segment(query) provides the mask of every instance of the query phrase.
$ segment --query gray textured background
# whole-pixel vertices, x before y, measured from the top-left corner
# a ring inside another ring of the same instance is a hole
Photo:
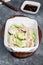
[[[35,0],[33,1],[37,1],[41,3],[41,7],[38,13],[39,14],[34,15],[28,14],[21,12],[16,12],[3,5],[0,5],[0,65],[43,65],[43,0]],[[30,57],[22,59],[17,58],[12,56],[4,46],[3,40],[1,34],[2,27],[3,25],[10,16],[15,15],[20,15],[23,14],[29,17],[37,20],[42,32],[42,39],[40,45],[38,49],[34,55]],[[19,8],[20,8],[20,7],[24,0],[11,0],[13,1],[9,2],[11,4]]]

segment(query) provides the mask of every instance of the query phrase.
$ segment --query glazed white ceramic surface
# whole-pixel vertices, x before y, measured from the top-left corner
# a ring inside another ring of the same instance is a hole
[[[4,2],[8,2],[12,0],[3,0]]]

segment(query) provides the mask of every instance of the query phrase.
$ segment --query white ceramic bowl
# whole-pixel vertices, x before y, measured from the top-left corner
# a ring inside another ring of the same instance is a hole
[[[8,19],[5,26],[5,27],[4,40],[4,44],[7,49],[11,52],[33,52],[38,48],[39,44],[39,43],[38,30],[38,25],[36,20],[28,18],[29,17],[13,17],[15,18]],[[27,48],[15,48],[11,47],[11,49],[8,45],[7,39],[8,31],[9,27],[13,24],[14,24],[14,23],[19,25],[24,24],[24,25],[30,27],[28,26],[33,26],[36,33],[36,42],[35,40],[36,44],[35,42],[36,46],[35,47]]]
[[[38,13],[39,10],[41,5],[39,2],[31,1],[24,1],[21,7],[21,10],[24,12],[34,14]],[[31,11],[24,10],[24,8],[26,4],[37,6],[37,10],[35,12]]]

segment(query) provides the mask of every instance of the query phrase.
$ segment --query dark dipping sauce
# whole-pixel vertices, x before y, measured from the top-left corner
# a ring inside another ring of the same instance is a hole
[[[37,10],[37,6],[26,4],[24,8],[24,10],[26,10],[34,12]]]

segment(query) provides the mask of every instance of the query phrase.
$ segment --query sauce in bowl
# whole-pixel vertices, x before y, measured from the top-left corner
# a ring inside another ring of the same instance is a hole
[[[37,6],[34,5],[26,4],[24,8],[24,10],[35,12],[37,10]]]

